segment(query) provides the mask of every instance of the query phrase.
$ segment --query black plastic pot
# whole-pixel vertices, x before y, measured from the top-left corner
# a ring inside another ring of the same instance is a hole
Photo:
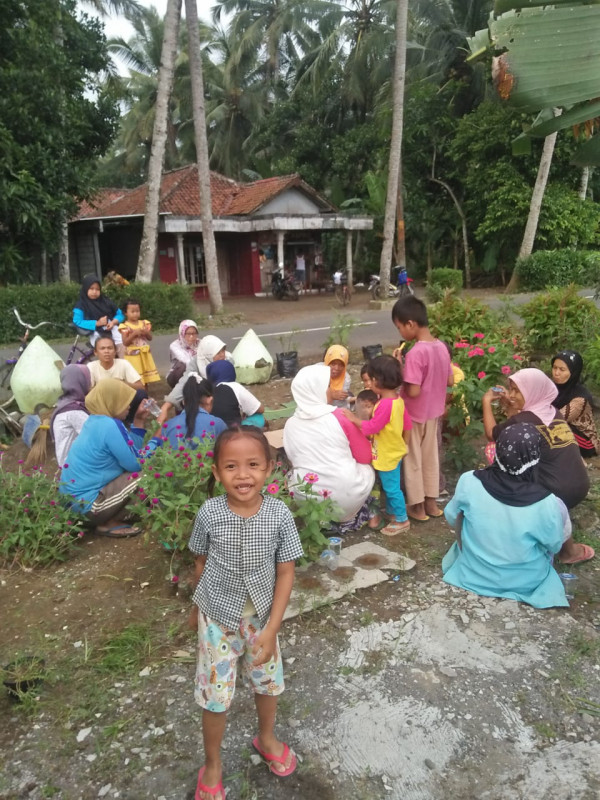
[[[276,353],[276,359],[277,371],[280,377],[287,378],[293,378],[299,370],[299,363],[297,351],[291,351],[284,353]]]
[[[25,694],[40,686],[43,682],[45,670],[45,660],[37,656],[23,656],[7,665],[3,668],[5,673],[8,677],[2,682],[6,688],[10,697],[15,700],[20,701]]]
[[[362,349],[363,358],[367,361],[371,360],[383,354],[382,344],[377,344],[375,345],[371,345],[363,346]]]

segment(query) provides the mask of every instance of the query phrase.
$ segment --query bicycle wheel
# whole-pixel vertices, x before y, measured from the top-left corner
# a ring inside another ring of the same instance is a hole
[[[411,287],[410,288],[410,284],[406,283],[407,284],[402,284],[398,287],[399,289],[399,297],[403,297],[410,296],[414,293]]]
[[[14,369],[15,363],[6,363],[0,366],[0,388],[8,391],[10,384],[10,377]]]
[[[382,298],[381,285],[380,283],[376,283],[373,288],[372,291],[372,296],[374,300],[381,300]]]

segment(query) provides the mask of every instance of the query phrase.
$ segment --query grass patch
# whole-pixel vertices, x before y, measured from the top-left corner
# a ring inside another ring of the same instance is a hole
[[[532,726],[539,736],[550,739],[551,738],[556,738],[558,734],[550,722],[543,721],[534,722]]]
[[[148,659],[152,648],[152,635],[149,625],[131,624],[107,642],[100,650],[103,654],[98,666],[100,670],[109,672],[113,675],[124,674],[129,674],[142,668]]]

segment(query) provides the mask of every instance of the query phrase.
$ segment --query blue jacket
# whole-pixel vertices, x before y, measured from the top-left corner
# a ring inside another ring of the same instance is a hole
[[[221,418],[212,415],[200,408],[196,418],[194,430],[192,438],[198,438],[199,440],[212,435],[216,438],[221,431],[225,430],[227,426]],[[167,438],[172,448],[178,448],[182,443],[182,439],[186,438],[186,432],[187,428],[185,414],[185,410],[167,422],[162,429],[162,436]],[[190,439],[183,443],[190,447]]]
[[[91,415],[86,421],[70,449],[67,462],[63,467],[59,492],[73,498],[72,509],[83,514],[88,511],[102,489],[113,480],[125,472],[134,472],[140,469],[140,461],[145,431],[141,429],[132,428],[129,432],[121,421],[102,415]],[[159,438],[152,438],[148,444],[149,450],[143,453],[146,457],[163,443]]]
[[[84,319],[84,314],[82,309],[76,307],[73,310],[73,324],[81,329],[88,330],[92,333],[96,331],[96,324],[97,320],[92,320]],[[115,318],[121,323],[125,321],[124,313],[118,308]]]

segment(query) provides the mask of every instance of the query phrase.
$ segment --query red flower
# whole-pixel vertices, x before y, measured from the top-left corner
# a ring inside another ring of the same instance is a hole
[[[154,478],[159,479],[161,476],[162,475],[158,472],[157,472],[155,473],[154,474]]]
[[[491,346],[488,348],[488,352],[491,353],[495,353],[496,351],[496,350],[495,346]]]
[[[517,361],[521,361],[523,360],[521,356],[518,354],[514,354],[513,357],[514,360]]]
[[[484,371],[480,371],[477,376],[480,380],[486,377],[486,373]]]
[[[483,339],[485,336],[485,334],[480,332],[473,334],[473,338],[479,339]]]
[[[467,342],[461,341],[454,344],[455,349],[456,348],[465,348],[470,347],[469,343]]]
[[[509,375],[511,372],[511,368],[507,365],[506,365],[501,368],[501,372],[505,375]]]

